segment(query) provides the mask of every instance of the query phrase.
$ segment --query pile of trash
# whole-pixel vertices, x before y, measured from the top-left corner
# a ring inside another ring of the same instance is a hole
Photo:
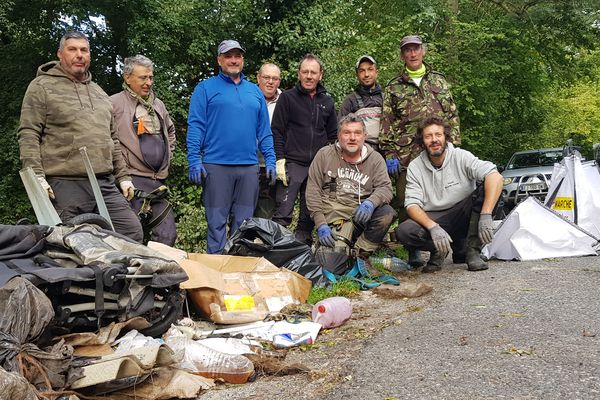
[[[341,326],[352,317],[352,304],[344,297],[327,298],[312,306],[306,303],[313,284],[323,285],[328,279],[308,246],[296,241],[292,233],[268,220],[252,219],[229,241],[225,255],[194,254],[153,242],[144,246],[116,233],[91,224],[46,226],[34,225],[0,226],[0,400],[43,399],[80,399],[106,395],[113,399],[148,399],[193,398],[221,382],[241,384],[262,375],[285,375],[310,372],[304,365],[286,363],[286,356],[290,348],[314,344],[321,330]],[[181,318],[185,300],[188,318]],[[200,317],[201,321],[189,319],[190,314]]]

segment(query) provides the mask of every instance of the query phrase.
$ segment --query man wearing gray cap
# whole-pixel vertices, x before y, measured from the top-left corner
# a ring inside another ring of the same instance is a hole
[[[364,121],[367,134],[366,142],[378,151],[378,139],[380,127],[380,119],[382,115],[383,98],[381,86],[377,83],[378,71],[375,59],[369,55],[364,55],[359,57],[356,63],[356,75],[359,82],[354,91],[344,99],[339,112],[339,119],[353,112]]]
[[[405,64],[405,68],[384,88],[384,95],[383,114],[379,139],[380,148],[385,155],[388,172],[396,183],[396,194],[399,210],[398,216],[400,223],[408,218],[404,208],[406,181],[406,170],[411,160],[417,157],[422,150],[418,144],[414,142],[418,124],[429,115],[436,115],[446,120],[451,128],[451,140],[454,145],[460,145],[460,133],[458,111],[446,80],[442,74],[433,70],[429,65],[424,64],[423,59],[426,53],[426,48],[420,36],[413,35],[403,37],[400,44],[401,58]],[[423,266],[423,261],[419,258],[419,253],[409,248],[409,263],[414,266]],[[457,257],[457,261],[465,255],[464,243],[455,245],[453,256]]]
[[[226,225],[230,220],[229,233],[235,232],[244,220],[252,217],[256,204],[259,186],[259,169],[257,155],[257,148],[264,155],[268,180],[275,183],[275,156],[267,106],[264,96],[258,86],[246,80],[242,71],[244,64],[244,50],[236,40],[225,40],[219,44],[217,61],[220,67],[219,74],[200,82],[196,87],[192,95],[188,117],[187,148],[190,182],[203,185],[203,197],[208,228],[207,252],[213,254],[221,252],[226,242]]]

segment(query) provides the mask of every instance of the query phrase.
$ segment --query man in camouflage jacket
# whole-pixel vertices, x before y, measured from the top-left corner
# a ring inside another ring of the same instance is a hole
[[[408,218],[404,206],[406,182],[406,170],[411,160],[417,157],[422,150],[413,140],[416,134],[418,123],[430,115],[438,115],[447,120],[452,128],[452,141],[454,145],[460,145],[460,132],[458,112],[445,77],[440,73],[432,70],[429,66],[423,63],[423,57],[427,51],[420,36],[406,36],[400,41],[401,57],[405,64],[405,69],[396,77],[390,81],[384,90],[383,117],[381,121],[381,131],[379,137],[380,148],[386,158],[388,172],[395,182],[397,207],[400,209],[398,215],[400,223]],[[421,263],[416,254],[411,255],[415,264]]]
[[[139,242],[143,239],[140,221],[129,205],[126,198],[132,198],[135,189],[123,158],[112,115],[112,106],[108,95],[93,81],[89,72],[90,58],[88,37],[79,32],[68,32],[61,39],[57,55],[60,61],[52,61],[39,67],[36,78],[30,83],[23,99],[18,138],[23,168],[31,167],[48,195],[63,222],[68,222],[79,214],[98,212],[95,200],[79,148],[85,146],[115,230]]]

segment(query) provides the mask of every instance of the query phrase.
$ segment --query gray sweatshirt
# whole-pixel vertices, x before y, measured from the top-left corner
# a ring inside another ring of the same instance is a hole
[[[416,204],[425,211],[439,211],[448,209],[464,199],[474,191],[477,181],[483,181],[488,174],[497,170],[493,163],[481,160],[468,151],[454,147],[450,142],[446,151],[446,157],[441,167],[437,169],[432,165],[426,151],[422,151],[419,156],[410,163],[407,172],[407,183],[405,195],[405,208]]]

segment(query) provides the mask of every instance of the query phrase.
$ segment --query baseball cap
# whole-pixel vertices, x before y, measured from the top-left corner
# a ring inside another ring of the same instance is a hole
[[[218,54],[222,54],[227,52],[233,49],[238,49],[245,53],[245,49],[240,45],[238,41],[234,40],[224,40],[219,44],[218,49]]]
[[[372,56],[368,55],[361,55],[363,56],[359,57],[356,63],[356,68],[358,69],[361,62],[366,61],[364,60],[369,61],[374,64],[377,64],[375,60]]]
[[[405,45],[412,44],[416,44],[420,45],[424,44],[420,36],[416,35],[408,35],[410,36],[405,36],[401,39],[400,46],[401,50]]]

